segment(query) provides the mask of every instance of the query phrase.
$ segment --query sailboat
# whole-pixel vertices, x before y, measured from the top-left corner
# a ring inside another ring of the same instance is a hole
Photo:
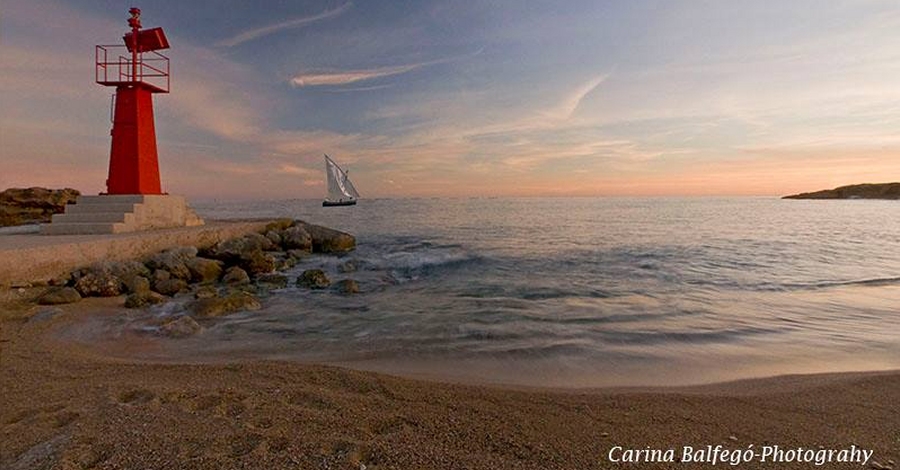
[[[325,163],[328,192],[326,197],[322,204],[323,207],[336,206],[347,206],[356,204],[359,194],[348,177],[347,172],[342,169],[326,154],[324,157]]]

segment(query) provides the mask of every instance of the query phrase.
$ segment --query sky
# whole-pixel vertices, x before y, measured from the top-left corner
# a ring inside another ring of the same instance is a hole
[[[134,4],[110,0],[4,0],[0,22],[0,188],[30,186],[73,187],[89,194],[104,191],[110,147],[110,99],[115,89],[94,84],[94,44],[120,44],[131,5],[141,7],[143,27],[163,27],[171,45],[171,94],[155,95],[154,107],[163,190],[197,199],[321,198],[325,192],[323,153],[345,166],[363,197],[538,196],[779,195],[855,183],[900,181],[900,3],[895,0],[629,0],[305,1],[184,1],[144,0]]]

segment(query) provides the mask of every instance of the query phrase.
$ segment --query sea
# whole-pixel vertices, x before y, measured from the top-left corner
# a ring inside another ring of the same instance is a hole
[[[171,361],[270,359],[331,364],[410,377],[468,383],[569,388],[687,385],[787,374],[900,369],[900,201],[851,200],[785,200],[769,197],[709,198],[589,198],[448,198],[362,199],[357,206],[323,208],[318,200],[235,202],[203,201],[192,204],[207,219],[295,218],[349,232],[357,237],[357,250],[341,256],[313,254],[287,273],[293,281],[305,269],[322,268],[332,280],[355,279],[362,292],[345,296],[330,290],[315,291],[291,285],[262,298],[263,310],[230,315],[209,323],[201,334],[187,339],[159,340],[151,359]],[[184,315],[178,300],[146,312],[136,312],[105,326],[116,333],[148,329],[146,318]]]

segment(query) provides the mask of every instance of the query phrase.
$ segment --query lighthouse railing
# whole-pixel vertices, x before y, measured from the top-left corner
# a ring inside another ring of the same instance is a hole
[[[108,86],[119,86],[138,83],[148,86],[155,92],[162,93],[168,93],[170,88],[170,59],[156,51],[143,52],[137,56],[137,67],[132,67],[132,59],[125,46],[117,45],[96,45],[95,50],[95,79],[96,83]],[[131,76],[136,72],[137,76]]]

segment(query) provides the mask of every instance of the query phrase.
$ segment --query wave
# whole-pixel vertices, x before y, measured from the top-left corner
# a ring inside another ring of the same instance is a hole
[[[364,268],[371,271],[386,271],[396,280],[402,282],[408,280],[417,279],[441,271],[461,268],[482,262],[484,258],[458,245],[438,245],[427,242],[422,242],[398,247],[393,251],[384,252],[362,260]]]
[[[900,284],[900,277],[885,277],[881,278],[877,278],[841,281],[823,281],[814,283],[798,284],[786,284],[785,287],[792,290],[811,290],[832,288],[839,287],[857,286],[880,287]]]

